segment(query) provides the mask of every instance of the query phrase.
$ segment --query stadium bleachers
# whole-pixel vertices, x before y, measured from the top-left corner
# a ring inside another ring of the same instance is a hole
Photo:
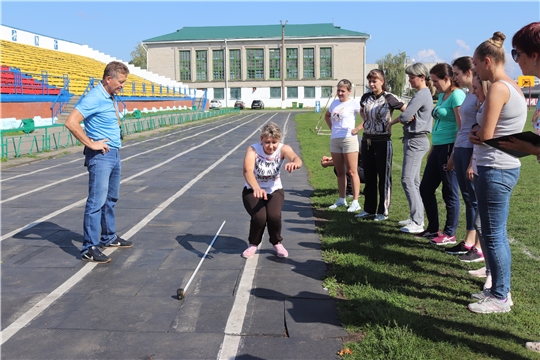
[[[52,89],[60,89],[64,87],[64,74],[70,79],[69,92],[75,95],[81,95],[87,87],[91,76],[98,81],[102,78],[104,68],[106,64],[88,57],[26,45],[8,41],[0,40],[0,45],[2,56],[2,74],[1,81],[2,93],[16,93],[8,91],[14,88],[14,81],[13,69],[19,69],[23,76],[22,81],[28,85],[32,84],[42,86],[47,83]],[[130,96],[183,97],[178,92],[151,82],[130,73],[121,96]],[[30,94],[42,94],[37,88],[23,93]]]

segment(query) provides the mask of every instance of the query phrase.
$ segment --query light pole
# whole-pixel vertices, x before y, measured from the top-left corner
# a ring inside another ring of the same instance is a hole
[[[286,65],[286,61],[285,40],[285,26],[288,22],[288,20],[286,20],[284,24],[280,19],[280,23],[282,27],[282,37],[281,58],[282,62],[281,71],[281,80],[282,78],[281,89],[282,96],[281,107],[283,109],[285,109],[285,87]]]
[[[225,106],[227,109],[228,105],[228,94],[229,90],[228,85],[228,67],[227,60],[228,56],[227,39],[224,39],[225,46],[224,53],[224,66],[225,86]]]

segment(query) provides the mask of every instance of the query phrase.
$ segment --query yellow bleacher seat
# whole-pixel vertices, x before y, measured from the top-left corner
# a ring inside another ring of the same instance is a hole
[[[1,63],[4,65],[20,69],[22,73],[28,74],[41,80],[42,71],[46,71],[48,76],[48,84],[58,87],[63,87],[63,77],[66,73],[70,80],[70,92],[76,95],[81,95],[87,87],[91,76],[97,81],[101,80],[104,68],[106,64],[88,57],[16,43],[4,40],[0,40],[0,53],[2,54]],[[127,80],[122,96],[151,96],[152,82],[133,74],[129,74]],[[154,83],[155,95],[160,97],[173,96],[171,88],[167,96],[166,87],[163,87],[163,94],[159,94],[159,84]],[[146,84],[146,94],[142,93],[142,83]],[[132,83],[136,84],[134,94]],[[178,91],[175,96],[178,97]]]

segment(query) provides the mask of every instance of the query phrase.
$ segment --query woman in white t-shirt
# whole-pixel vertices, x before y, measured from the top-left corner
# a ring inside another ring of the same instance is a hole
[[[346,195],[346,173],[348,172],[352,180],[353,194],[353,200],[347,210],[349,212],[355,212],[361,209],[358,202],[358,198],[360,187],[360,181],[357,168],[358,160],[359,144],[357,136],[358,131],[362,129],[362,125],[356,127],[356,117],[360,111],[360,107],[359,103],[350,98],[352,87],[350,80],[342,79],[337,86],[337,99],[332,102],[325,116],[326,123],[331,130],[331,136],[330,149],[335,168],[337,173],[338,180],[339,200],[328,208],[334,209],[340,206],[347,206]]]

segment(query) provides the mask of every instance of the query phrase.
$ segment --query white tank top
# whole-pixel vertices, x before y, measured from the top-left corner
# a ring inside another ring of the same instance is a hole
[[[264,152],[263,147],[261,143],[251,145],[255,150],[257,154],[255,162],[254,175],[261,189],[265,190],[267,194],[270,194],[277,190],[281,189],[282,185],[280,175],[280,171],[284,161],[284,158],[281,151],[283,145],[281,142],[273,154],[269,155]],[[245,185],[249,190],[250,188],[246,181]]]

